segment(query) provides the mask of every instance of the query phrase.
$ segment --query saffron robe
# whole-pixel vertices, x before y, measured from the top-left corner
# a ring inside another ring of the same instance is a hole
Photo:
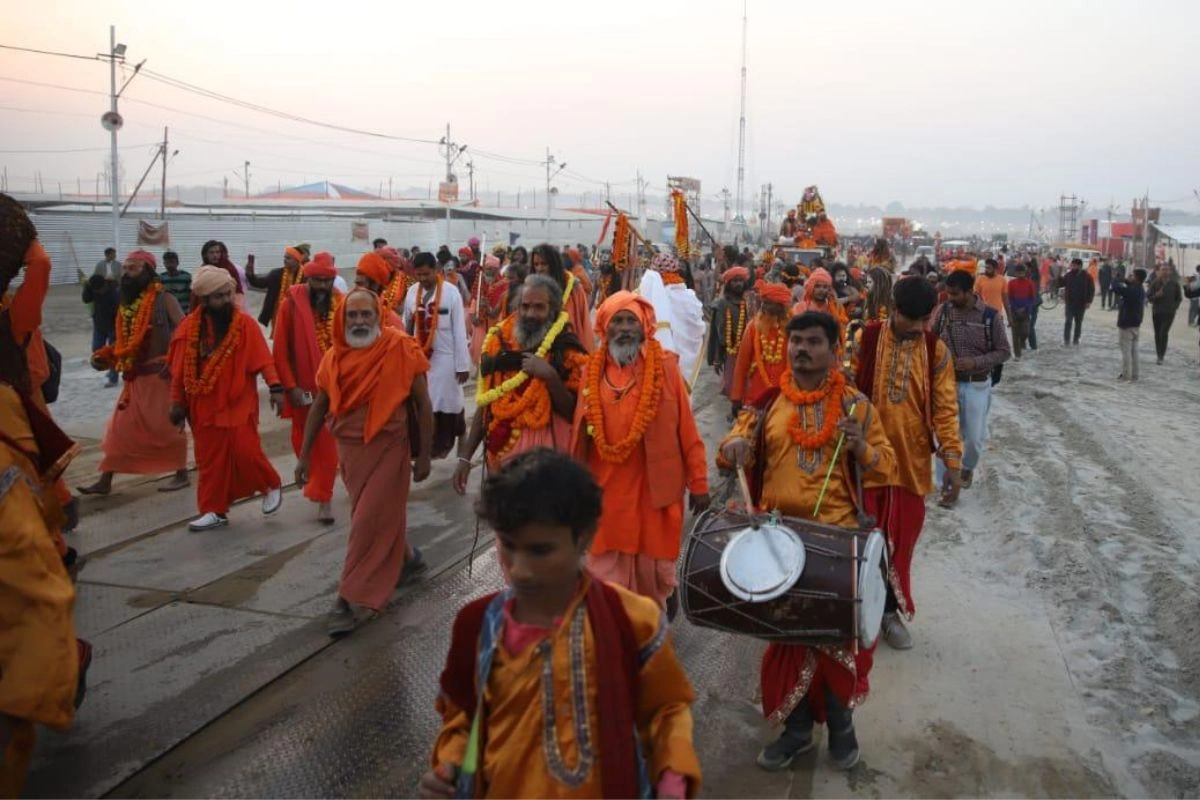
[[[786,342],[781,349],[780,360],[773,364],[762,360],[761,368],[755,361],[756,337],[764,335],[763,331],[769,331],[765,335],[769,338],[778,327],[775,322],[766,318],[759,314],[747,326],[738,349],[730,390],[730,400],[735,403],[747,402],[752,404],[764,393],[777,386],[781,375],[787,367]]]

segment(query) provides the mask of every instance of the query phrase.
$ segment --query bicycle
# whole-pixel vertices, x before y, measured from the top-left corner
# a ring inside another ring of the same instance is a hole
[[[1058,305],[1060,297],[1059,290],[1057,289],[1048,289],[1042,293],[1042,307],[1048,309],[1053,309]]]

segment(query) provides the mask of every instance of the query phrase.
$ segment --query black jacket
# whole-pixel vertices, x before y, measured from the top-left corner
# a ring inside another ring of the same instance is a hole
[[[264,279],[254,275],[247,269],[247,281],[252,288],[266,290],[266,295],[258,320],[263,326],[269,326],[274,318],[282,283],[283,267],[271,270]]]
[[[1145,289],[1141,284],[1133,283],[1127,283],[1123,280],[1115,279],[1111,286],[1112,292],[1122,298],[1118,312],[1117,325],[1119,329],[1139,328],[1144,320],[1145,298]]]
[[[1061,277],[1060,286],[1065,289],[1065,306],[1076,309],[1082,308],[1092,303],[1094,299],[1095,285],[1090,275],[1083,269],[1069,270]]]
[[[105,280],[99,290],[94,290],[90,281],[84,285],[82,292],[82,302],[93,304],[92,312],[94,328],[103,331],[115,330],[116,316],[120,302],[120,295],[118,283]]]

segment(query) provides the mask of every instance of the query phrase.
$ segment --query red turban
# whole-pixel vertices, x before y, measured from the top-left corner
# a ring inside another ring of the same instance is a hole
[[[853,267],[849,270],[851,278],[857,281],[861,281],[863,278],[863,271],[857,267]]]
[[[722,275],[722,280],[727,281],[731,281],[739,278],[746,281],[750,279],[749,271],[745,267],[739,266],[728,268]]]
[[[567,255],[572,264],[578,264],[582,262],[581,252],[576,248],[572,247],[567,250]]]
[[[655,335],[657,331],[657,320],[653,305],[647,300],[629,291],[623,290],[615,293],[606,299],[598,308],[596,313],[595,328],[597,338],[606,339],[608,326],[614,316],[621,311],[630,311],[638,317],[647,338]]]
[[[356,271],[382,287],[386,287],[391,279],[392,269],[382,255],[374,251],[363,254],[357,265]]]
[[[126,262],[134,261],[143,263],[153,271],[157,271],[157,261],[155,255],[145,250],[139,249],[130,252],[125,259]]]
[[[324,279],[333,279],[337,277],[337,274],[331,254],[325,251],[320,251],[313,256],[312,260],[303,266],[302,271],[303,275],[307,278]]]
[[[763,302],[779,304],[786,306],[790,304],[792,297],[790,289],[785,285],[778,283],[768,283],[763,281],[759,281],[755,288]]]
[[[465,246],[458,249],[458,254],[461,259],[469,259],[473,258],[474,254],[470,247]]]

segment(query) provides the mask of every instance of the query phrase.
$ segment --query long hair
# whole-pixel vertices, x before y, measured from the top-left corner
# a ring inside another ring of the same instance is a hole
[[[867,294],[863,318],[867,322],[879,319],[881,309],[886,311],[890,315],[894,305],[893,296],[893,278],[891,273],[881,267],[873,267],[867,271],[872,281],[872,288]]]
[[[534,247],[530,257],[531,266],[534,257],[541,256],[548,266],[548,273],[560,286],[565,288],[567,279],[561,256],[557,248],[547,243],[543,243]]]

